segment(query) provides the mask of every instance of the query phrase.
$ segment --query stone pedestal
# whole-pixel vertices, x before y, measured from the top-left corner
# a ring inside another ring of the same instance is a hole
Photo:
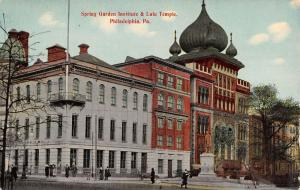
[[[214,175],[215,177],[214,166],[214,154],[210,153],[204,153],[200,155],[201,171],[199,175]]]

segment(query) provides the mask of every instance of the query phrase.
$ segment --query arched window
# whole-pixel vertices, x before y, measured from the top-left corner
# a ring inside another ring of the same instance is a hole
[[[52,91],[52,82],[50,79],[47,83],[47,97],[50,98]]]
[[[99,103],[104,104],[105,98],[105,87],[102,83],[100,86],[99,84]]]
[[[174,106],[174,97],[173,96],[169,96],[168,99],[168,108],[172,108],[173,110]]]
[[[30,98],[31,100],[30,93],[30,85],[27,85],[26,88],[26,99],[27,103],[30,103]]]
[[[88,101],[92,101],[92,82],[88,81],[86,85],[86,89],[87,99]]]
[[[61,76],[58,80],[58,86],[59,92],[59,96],[62,96],[63,94],[63,87],[64,89],[63,79]]]
[[[127,108],[128,100],[128,92],[125,88],[123,91],[122,99],[123,105],[121,105],[125,108]]]
[[[179,111],[183,111],[183,100],[180,96],[177,100],[177,110]]]
[[[73,93],[74,95],[79,94],[79,86],[80,82],[79,79],[75,78],[74,80],[73,78]]]
[[[147,94],[144,94],[143,99],[143,111],[147,111],[148,109],[148,98]]]
[[[38,101],[42,98],[40,97],[41,95],[41,84],[39,83],[37,83],[36,88],[36,93],[37,99]]]
[[[158,96],[158,106],[163,106],[164,104],[164,96],[161,92]]]
[[[111,89],[111,105],[114,106],[116,105],[116,89],[117,88],[113,87]]]
[[[133,97],[133,109],[138,109],[138,93],[136,92],[134,92]]]

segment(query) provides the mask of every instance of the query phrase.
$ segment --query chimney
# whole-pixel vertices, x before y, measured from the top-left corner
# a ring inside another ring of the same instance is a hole
[[[21,42],[25,52],[25,59],[28,67],[28,56],[29,50],[28,52],[29,47],[28,45],[29,33],[24,31],[20,31],[19,34],[19,41]]]
[[[56,44],[52,46],[47,48],[48,52],[48,62],[52,62],[58,60],[66,59],[66,55],[65,48],[59,45],[60,44]]]
[[[88,53],[88,51],[89,45],[85,44],[81,44],[78,46],[80,49],[80,50],[79,54],[83,54]]]
[[[20,31],[19,33],[16,29],[11,29],[8,33],[8,38],[15,38],[13,39],[19,40],[23,47],[25,53],[24,57],[25,61],[25,65],[28,66],[28,58],[29,50],[28,52],[29,47],[28,45],[29,33],[24,31]]]

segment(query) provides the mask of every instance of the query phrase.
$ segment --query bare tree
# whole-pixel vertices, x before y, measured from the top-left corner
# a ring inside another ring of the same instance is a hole
[[[0,117],[4,117],[4,121],[1,130],[1,146],[2,150],[1,171],[1,186],[4,190],[5,178],[5,163],[7,146],[12,144],[12,130],[16,135],[20,129],[23,128],[25,136],[30,125],[19,126],[16,119],[20,114],[25,115],[29,118],[38,116],[39,115],[43,117],[48,114],[48,111],[51,110],[48,101],[42,99],[36,95],[31,94],[30,85],[26,86],[25,92],[15,86],[34,80],[36,82],[37,78],[21,77],[26,71],[28,65],[29,59],[32,59],[36,55],[28,56],[28,38],[30,38],[29,34],[23,31],[19,32],[12,30],[8,32],[0,25],[2,31],[6,34],[7,38],[4,42],[1,43],[0,56]],[[41,123],[46,122],[46,119],[41,119]]]

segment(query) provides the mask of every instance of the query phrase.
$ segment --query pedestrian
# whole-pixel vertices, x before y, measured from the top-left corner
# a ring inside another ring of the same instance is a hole
[[[17,168],[18,167],[14,166],[12,168],[12,175],[14,179],[15,182],[18,176],[17,175]]]
[[[50,176],[51,177],[53,177],[53,168],[54,170],[53,165],[54,164],[50,165],[49,164]]]
[[[155,182],[155,173],[154,168],[152,168],[151,173],[151,181],[153,185]]]
[[[105,170],[105,180],[108,180],[108,176],[109,178],[111,176],[109,168],[107,167]]]
[[[47,163],[45,166],[45,175],[48,179],[49,175],[49,167]]]
[[[8,186],[8,190],[13,190],[13,184],[14,182],[12,172],[8,171],[7,172],[7,176]]]
[[[102,167],[100,167],[99,172],[100,180],[103,180],[104,178],[104,172]]]
[[[57,169],[55,164],[53,164],[53,177],[56,177],[57,173]]]
[[[185,170],[182,174],[182,180],[181,189],[184,185],[186,189],[187,187],[187,183],[188,177],[189,175],[187,170],[185,168]]]
[[[65,177],[68,178],[69,176],[69,172],[70,168],[69,168],[68,164],[66,164],[65,171]]]

